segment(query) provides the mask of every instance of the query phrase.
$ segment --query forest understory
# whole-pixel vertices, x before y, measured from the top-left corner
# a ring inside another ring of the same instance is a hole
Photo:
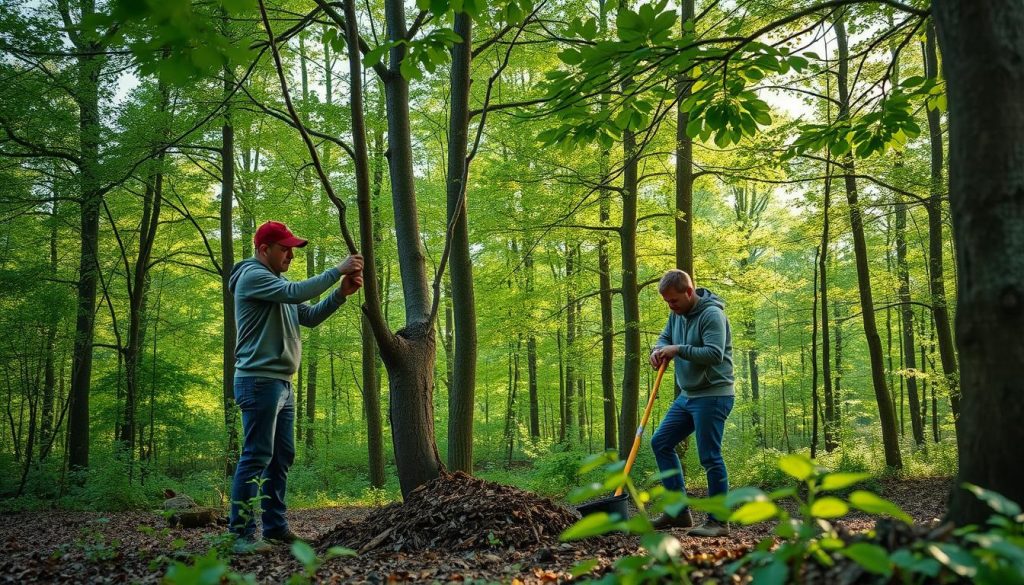
[[[640,544],[637,536],[615,535],[562,544],[555,533],[543,533],[534,539],[537,526],[550,525],[552,516],[567,512],[563,505],[505,486],[462,476],[422,498],[389,508],[345,507],[304,509],[289,512],[291,527],[320,551],[337,544],[363,551],[356,556],[332,558],[317,570],[314,581],[333,583],[555,583],[572,581],[572,567],[589,558],[600,562],[589,576],[601,575],[616,559],[636,553]],[[194,559],[207,553],[224,528],[164,529],[164,519],[159,513],[141,510],[108,514],[64,511],[21,512],[0,517],[0,546],[5,551],[0,564],[0,583],[160,583],[171,561]],[[742,582],[725,574],[725,567],[772,533],[773,522],[733,528],[729,537],[701,538],[687,536],[685,529],[672,531],[682,545],[682,555],[695,569],[690,575],[694,582]],[[949,478],[882,479],[877,491],[909,513],[921,534],[934,529],[945,514],[951,482]],[[281,583],[304,568],[284,546],[267,555],[233,556],[230,570],[253,576],[259,583]],[[828,571],[809,566],[807,583],[872,583],[875,578],[847,560]],[[834,523],[841,536],[853,538],[874,528],[877,518],[853,512]],[[902,545],[914,535],[906,530],[889,530],[880,523],[876,543]],[[414,541],[414,534],[434,534],[434,542]],[[392,529],[386,537],[374,543],[375,537]],[[463,520],[445,531],[452,519]],[[401,517],[401,521],[388,525],[383,522]],[[462,483],[461,491],[451,487]]]

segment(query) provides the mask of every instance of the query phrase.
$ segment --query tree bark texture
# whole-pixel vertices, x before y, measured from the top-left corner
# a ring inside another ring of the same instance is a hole
[[[985,504],[959,486],[961,482],[969,482],[997,492],[1013,501],[1024,502],[1024,488],[1019,453],[1014,447],[1024,444],[1023,406],[1020,381],[1024,378],[1024,346],[1020,338],[1024,325],[1024,185],[1024,103],[1019,99],[1024,87],[1024,7],[1014,1],[964,2],[937,0],[933,5],[948,94],[950,155],[949,189],[958,267],[961,272],[957,298],[956,329],[960,363],[960,414],[957,419],[959,474],[950,500],[949,517],[959,524],[983,523],[992,512]]]

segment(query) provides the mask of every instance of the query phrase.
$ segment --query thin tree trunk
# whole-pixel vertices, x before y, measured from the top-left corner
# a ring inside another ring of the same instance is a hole
[[[230,100],[226,105],[222,130],[221,164],[222,168],[222,179],[220,205],[220,228],[222,315],[224,333],[222,347],[222,401],[225,430],[227,439],[224,466],[225,477],[232,477],[240,454],[236,407],[233,392],[233,381],[235,370],[235,349],[237,332],[234,311],[233,295],[229,287],[231,271],[235,263],[233,233],[233,200],[235,188],[235,164],[234,131]],[[225,67],[224,94],[229,94],[234,83],[233,72],[230,67]]]
[[[813,294],[812,317],[812,339],[811,356],[812,378],[812,429],[810,449],[810,455],[813,460],[816,456],[818,445],[819,433],[818,435],[819,421],[818,413],[819,407],[818,384],[818,361],[817,357],[818,335],[818,263],[821,251],[819,246],[815,251],[815,257],[814,274],[812,282]]]
[[[895,416],[890,395],[885,378],[883,353],[876,325],[862,213],[859,203],[852,155],[847,155],[844,167],[845,183],[850,215],[859,286],[863,325],[868,345],[873,385],[879,416],[886,466],[894,468],[902,467]],[[848,120],[850,99],[847,87],[848,65],[848,53],[844,17],[840,16],[835,22],[838,49],[839,67],[838,83],[840,107],[839,120]]]
[[[634,432],[638,423],[640,355],[640,322],[636,232],[637,225],[638,149],[633,131],[626,129],[623,133],[623,208],[620,232],[622,267],[622,280],[621,291],[625,329],[624,342],[623,381],[621,386],[622,398],[619,425],[619,457],[625,461],[632,446]]]
[[[834,422],[836,418],[835,399],[835,392],[833,388],[831,360],[831,341],[830,337],[827,271],[828,265],[827,261],[829,241],[831,190],[831,161],[826,159],[826,174],[824,186],[822,214],[823,222],[820,252],[818,262],[820,301],[821,331],[822,337],[821,348],[822,356],[821,360],[823,389],[825,408],[822,422],[825,450],[830,453],[838,447],[837,431]]]
[[[451,281],[455,331],[455,344],[451,391],[449,397],[448,448],[448,465],[453,469],[473,473],[473,422],[477,352],[476,314],[472,275],[472,260],[469,249],[468,212],[466,197],[468,170],[467,152],[468,148],[469,96],[471,80],[470,70],[472,38],[472,20],[468,12],[458,12],[454,20],[454,32],[463,40],[452,45],[451,52],[450,97],[451,103],[448,148],[447,218],[451,225],[449,269]]]
[[[940,114],[937,109],[928,109],[927,116],[929,131],[931,170],[930,195],[926,207],[928,213],[930,285],[932,310],[942,367],[954,417],[958,417],[960,410],[959,376],[956,352],[952,335],[945,288],[942,233],[943,171],[943,147]],[[939,77],[933,26],[928,26],[926,34],[926,54],[925,63],[927,77],[935,79]]]
[[[685,131],[689,121],[689,112],[677,106],[675,172],[676,170],[675,199],[676,214],[675,221],[675,230],[676,266],[694,277],[693,254],[693,143]],[[681,27],[683,36],[688,34],[686,27],[688,23],[695,28],[695,0],[683,0],[680,4]],[[691,95],[692,81],[686,73],[677,78],[677,104],[680,104]]]

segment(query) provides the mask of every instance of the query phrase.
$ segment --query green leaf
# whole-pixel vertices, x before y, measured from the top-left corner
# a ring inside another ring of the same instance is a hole
[[[579,471],[581,475],[585,475],[603,466],[618,460],[617,452],[612,450],[608,450],[601,453],[597,453],[586,457],[580,467]]]
[[[565,541],[576,540],[607,533],[615,529],[617,522],[607,512],[599,512],[585,517],[571,526],[560,535],[560,540]]]
[[[752,578],[752,582],[761,585],[783,585],[787,583],[789,572],[788,566],[783,562],[777,559],[774,559],[769,565],[752,569],[750,573]]]
[[[390,46],[387,44],[382,44],[369,51],[364,57],[362,61],[364,66],[368,67],[372,67],[379,63],[385,53],[389,50]]]
[[[577,65],[583,62],[583,56],[581,52],[575,49],[570,48],[562,51],[558,54],[558,58],[563,62],[569,65]]]
[[[778,463],[779,468],[787,474],[799,480],[803,481],[811,477],[815,473],[815,468],[810,459],[805,456],[797,454],[791,454],[781,457]]]
[[[839,473],[829,473],[823,477],[819,489],[823,491],[829,491],[840,490],[860,482],[871,477],[869,473],[849,473],[841,472]]]
[[[250,0],[221,0],[221,4],[226,11],[230,14],[238,14],[255,8],[257,3]]]
[[[765,492],[757,488],[751,487],[742,487],[728,492],[725,498],[725,505],[731,508],[741,503],[760,501],[765,501],[769,499]]]
[[[854,543],[839,552],[854,561],[868,571],[879,575],[890,576],[892,572],[891,562],[885,549],[877,545],[866,543]]]
[[[965,482],[962,486],[988,505],[995,512],[1004,516],[1015,517],[1021,514],[1021,507],[1016,503],[996,492],[982,488],[976,485]]]
[[[868,491],[859,490],[850,494],[849,501],[851,505],[863,511],[874,514],[888,515],[903,521],[909,524],[913,524],[913,519],[895,504]]]
[[[955,573],[963,577],[970,578],[976,575],[978,571],[977,561],[972,555],[962,548],[956,545],[941,543],[937,543],[928,545],[926,550],[939,562],[946,566]]]
[[[315,563],[317,561],[315,552],[310,545],[305,542],[297,539],[291,546],[291,553],[301,564],[307,567]]]
[[[937,577],[942,566],[935,559],[931,558],[920,558],[917,554],[905,549],[900,549],[891,554],[890,559],[896,566],[913,573],[917,573],[933,577]]]
[[[900,85],[907,88],[914,87],[921,85],[925,80],[925,78],[921,76],[912,76],[903,80]]]
[[[836,518],[845,515],[849,510],[849,506],[844,502],[838,498],[826,496],[816,500],[811,506],[810,513],[813,517],[822,518]]]
[[[570,572],[573,577],[576,578],[589,573],[601,563],[596,559],[590,559],[579,562],[571,568]]]
[[[778,511],[777,505],[770,501],[753,501],[745,504],[730,515],[729,520],[740,524],[747,525],[765,521],[775,517]]]

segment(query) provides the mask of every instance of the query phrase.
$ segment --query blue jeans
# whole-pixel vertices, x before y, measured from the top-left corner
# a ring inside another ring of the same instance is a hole
[[[707,475],[708,495],[713,496],[728,492],[728,479],[727,470],[721,452],[725,422],[734,405],[734,396],[688,398],[681,394],[672,404],[652,437],[651,445],[660,471],[665,472],[674,470],[678,473],[662,479],[663,486],[668,490],[685,492],[685,479],[680,461],[674,448],[689,435],[695,434],[699,459]]]
[[[295,398],[291,383],[287,381],[261,377],[235,377],[234,382],[234,398],[241,410],[244,437],[241,456],[236,469],[232,485],[229,523],[231,530],[239,536],[251,538],[255,532],[255,517],[246,511],[247,504],[257,496],[258,487],[252,480],[263,477],[262,494],[262,526],[264,535],[278,535],[287,530],[285,498],[287,483],[287,473],[295,458],[294,426],[295,410]]]

